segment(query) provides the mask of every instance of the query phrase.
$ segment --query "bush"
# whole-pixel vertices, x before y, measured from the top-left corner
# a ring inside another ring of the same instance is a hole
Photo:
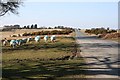
[[[12,37],[17,37],[17,35],[12,35]]]
[[[30,33],[23,33],[23,36],[30,36],[32,34]]]
[[[29,36],[42,35],[50,35],[48,34],[53,35],[57,35],[68,34],[73,32],[74,31],[70,29],[66,29],[61,31],[56,30],[50,31],[43,31],[39,32],[41,31],[37,32],[27,33],[23,33],[23,36]]]
[[[44,31],[43,34],[40,35],[46,35],[50,34],[50,31]]]
[[[91,33],[91,30],[87,29],[86,29],[85,33]]]
[[[34,35],[40,35],[41,32],[34,32]]]
[[[108,33],[113,33],[117,32],[117,30],[109,30]]]
[[[106,29],[102,28],[94,28],[90,29],[86,29],[85,33],[86,32],[87,33],[99,35],[97,34],[106,34],[108,31]]]

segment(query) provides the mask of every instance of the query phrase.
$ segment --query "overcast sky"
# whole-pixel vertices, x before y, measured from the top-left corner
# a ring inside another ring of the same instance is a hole
[[[25,1],[23,5],[24,6],[21,6],[19,10],[18,10],[20,14],[19,15],[9,14],[6,15],[2,17],[0,17],[0,24],[1,26],[6,25],[11,25],[18,24],[22,26],[26,25],[37,24],[40,26],[45,26],[47,27],[52,26],[52,27],[61,25],[63,26],[67,26],[81,28],[88,28],[99,27],[103,27],[108,28],[106,27],[114,28],[118,28],[118,2],[42,2],[35,0],[34,2],[32,1],[29,2]]]

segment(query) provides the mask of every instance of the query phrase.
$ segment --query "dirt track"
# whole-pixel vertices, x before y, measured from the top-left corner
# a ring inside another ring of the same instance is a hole
[[[76,41],[79,45],[82,52],[81,51],[81,55],[85,60],[86,61],[85,65],[90,67],[87,69],[86,69],[88,73],[86,73],[86,76],[89,78],[118,78],[119,74],[118,75],[118,70],[120,70],[120,68],[118,67],[120,60],[118,60],[118,49],[120,48],[120,44],[117,43],[117,42],[106,40],[99,39],[94,36],[87,36],[78,30],[76,30]],[[117,79],[112,79],[115,80]]]

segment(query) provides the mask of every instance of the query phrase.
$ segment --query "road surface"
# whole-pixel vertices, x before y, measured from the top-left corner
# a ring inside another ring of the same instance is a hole
[[[88,66],[86,75],[89,78],[118,78],[119,76],[118,72],[119,68],[118,69],[118,64],[120,61],[118,59],[118,50],[120,46],[117,42],[106,40],[98,39],[97,37],[93,36],[88,36],[76,29],[75,32],[76,30],[76,41],[79,45],[81,50],[81,53],[80,53],[83,58],[85,59],[86,63],[84,65]]]

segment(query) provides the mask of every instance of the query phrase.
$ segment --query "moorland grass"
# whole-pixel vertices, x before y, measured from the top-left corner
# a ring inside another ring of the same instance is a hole
[[[32,80],[39,79],[39,80],[43,79],[47,79],[54,80],[52,79],[70,78],[81,78],[86,77],[83,75],[85,66],[80,65],[85,62],[84,61],[82,58],[78,58],[70,60],[66,59],[64,60],[60,59],[62,60],[57,59],[60,58],[67,56],[71,56],[74,51],[75,39],[72,37],[58,37],[55,43],[48,41],[47,43],[42,40],[38,43],[37,43],[34,41],[32,41],[28,43],[21,46],[19,46],[14,49],[9,46],[9,45],[6,47],[3,46],[2,49],[3,53],[2,54],[2,74],[3,80],[9,79],[14,80]]]

